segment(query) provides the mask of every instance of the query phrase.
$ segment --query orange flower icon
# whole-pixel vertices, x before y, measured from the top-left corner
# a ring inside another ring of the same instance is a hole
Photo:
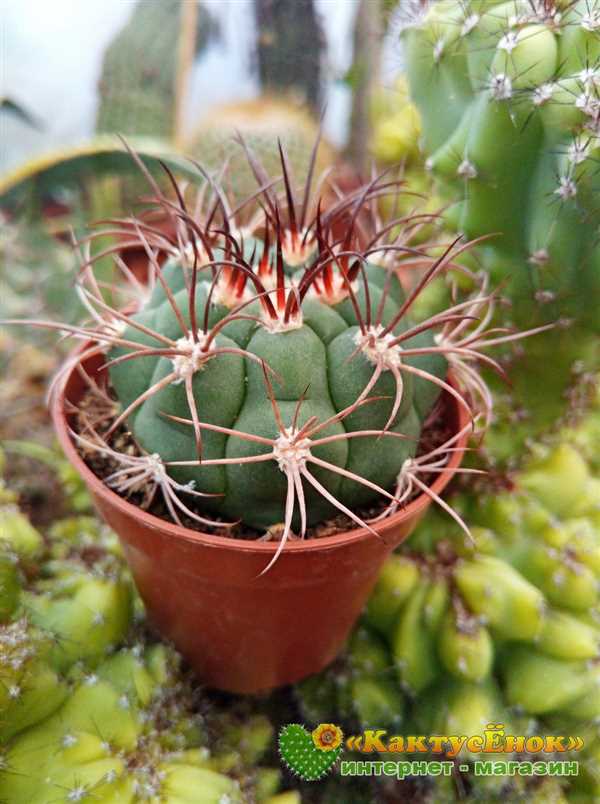
[[[321,724],[312,731],[312,737],[314,744],[319,750],[326,751],[333,751],[339,747],[343,738],[343,733],[341,729],[334,724]]]

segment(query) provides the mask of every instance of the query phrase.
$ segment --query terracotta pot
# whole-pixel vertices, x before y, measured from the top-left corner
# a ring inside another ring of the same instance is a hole
[[[135,245],[130,241],[136,241],[138,236],[134,226],[122,223],[123,231],[131,234],[122,234],[119,239],[125,244],[120,250],[119,254],[127,266],[132,272],[138,281],[145,283],[148,281],[149,263],[146,251],[142,244]],[[174,237],[175,233],[173,222],[164,214],[159,211],[144,215],[143,220],[161,232],[168,238]],[[158,250],[156,259],[161,267],[167,258],[166,252]]]
[[[77,404],[86,388],[82,377],[74,368],[52,402],[53,422],[66,455],[84,479],[102,517],[119,535],[130,567],[151,621],[162,635],[173,642],[207,685],[236,693],[254,693],[297,681],[322,669],[336,657],[367,600],[382,565],[391,551],[410,534],[430,504],[428,495],[419,496],[405,508],[376,525],[380,539],[364,529],[355,529],[328,537],[288,543],[275,565],[263,577],[257,577],[272,557],[277,544],[235,539],[188,530],[145,512],[110,490],[85,464],[69,436],[65,401]],[[446,471],[435,478],[432,488],[438,495],[445,488],[462,458],[466,435],[452,455]],[[444,400],[444,410],[454,433],[466,424],[466,415],[449,393]],[[86,370],[93,377],[104,357],[86,361]]]
[[[148,283],[149,268],[149,264],[147,255],[144,249],[133,245],[125,245],[119,251],[119,255],[138,281],[144,284]],[[159,251],[156,258],[159,265],[162,266],[167,259],[167,255],[163,252]]]

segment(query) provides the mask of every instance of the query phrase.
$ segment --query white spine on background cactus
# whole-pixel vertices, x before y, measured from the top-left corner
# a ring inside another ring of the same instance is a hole
[[[596,0],[514,0],[508,2],[443,0],[423,5],[409,18],[403,34],[410,87],[423,121],[423,140],[428,165],[451,204],[448,214],[451,223],[470,237],[492,232],[500,234],[482,250],[485,266],[505,280],[521,315],[531,320],[533,302],[550,306],[552,315],[567,314],[593,325],[600,284],[600,208],[597,199],[600,188],[600,3]]]

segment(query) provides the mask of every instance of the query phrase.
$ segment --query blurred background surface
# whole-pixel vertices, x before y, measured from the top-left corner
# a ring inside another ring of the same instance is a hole
[[[268,0],[111,0],[57,0],[51,4],[41,0],[3,0],[1,93],[28,116],[2,113],[0,172],[6,172],[29,158],[57,148],[78,144],[120,123],[127,134],[173,135],[181,141],[192,136],[199,120],[208,115],[215,106],[253,99],[270,90],[289,92],[293,103],[325,110],[324,133],[339,148],[347,143],[352,103],[352,84],[359,80],[352,72],[357,26],[368,29],[378,61],[376,72],[383,83],[389,83],[402,64],[389,5],[378,0],[301,0],[291,3]],[[120,101],[129,103],[128,119],[111,116],[111,108]],[[178,118],[168,113],[177,106]],[[367,26],[360,16],[371,18]]]

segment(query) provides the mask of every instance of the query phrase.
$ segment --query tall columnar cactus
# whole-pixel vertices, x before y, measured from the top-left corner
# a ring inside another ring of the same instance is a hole
[[[548,307],[551,315],[579,316],[588,324],[597,324],[597,302],[600,291],[600,222],[598,158],[600,154],[600,3],[596,0],[516,0],[505,2],[470,0],[443,0],[434,4],[421,4],[403,32],[407,69],[412,95],[421,113],[427,164],[452,204],[448,214],[453,225],[471,237],[492,232],[500,234],[484,248],[485,263],[499,278],[506,279],[519,313],[530,321],[532,301]]]
[[[171,140],[174,125],[177,57],[182,3],[178,0],[168,0],[162,4],[135,3],[131,18],[106,50],[98,87],[100,100],[97,116],[96,127],[97,132],[116,132],[141,136],[153,136]]]
[[[131,316],[105,303],[90,260],[84,253],[79,293],[97,326],[66,328],[89,343],[74,361],[104,353],[116,402],[102,385],[92,384],[96,403],[80,411],[76,438],[83,452],[100,454],[117,465],[104,479],[120,493],[146,492],[141,502],[149,503],[159,488],[173,520],[191,519],[205,527],[229,528],[238,520],[263,531],[280,523],[280,550],[294,529],[303,537],[308,527],[341,511],[360,527],[373,528],[357,510],[382,498],[392,511],[419,492],[438,499],[423,479],[442,472],[462,433],[453,433],[417,454],[420,437],[442,389],[469,413],[469,428],[478,408],[489,414],[490,397],[476,370],[478,361],[500,368],[483,350],[518,335],[487,332],[495,297],[484,288],[419,324],[411,320],[411,309],[422,290],[468,247],[457,240],[441,248],[409,246],[410,233],[420,222],[411,220],[389,240],[396,223],[375,226],[372,211],[376,198],[399,189],[383,175],[326,208],[310,194],[317,142],[303,195],[296,199],[285,155],[281,147],[282,196],[251,151],[245,148],[260,188],[242,207],[232,211],[225,193],[207,173],[193,209],[174,180],[175,202],[166,197],[140,162],[165,213],[171,217],[177,234],[171,238],[143,220],[126,222],[128,235],[135,230],[149,257],[150,284],[143,289],[122,263],[118,263],[138,295]],[[410,291],[404,292],[394,268],[420,269]],[[119,450],[118,432],[127,423],[138,449]],[[159,248],[170,257],[161,269],[155,255]],[[450,365],[454,381],[445,379]]]

